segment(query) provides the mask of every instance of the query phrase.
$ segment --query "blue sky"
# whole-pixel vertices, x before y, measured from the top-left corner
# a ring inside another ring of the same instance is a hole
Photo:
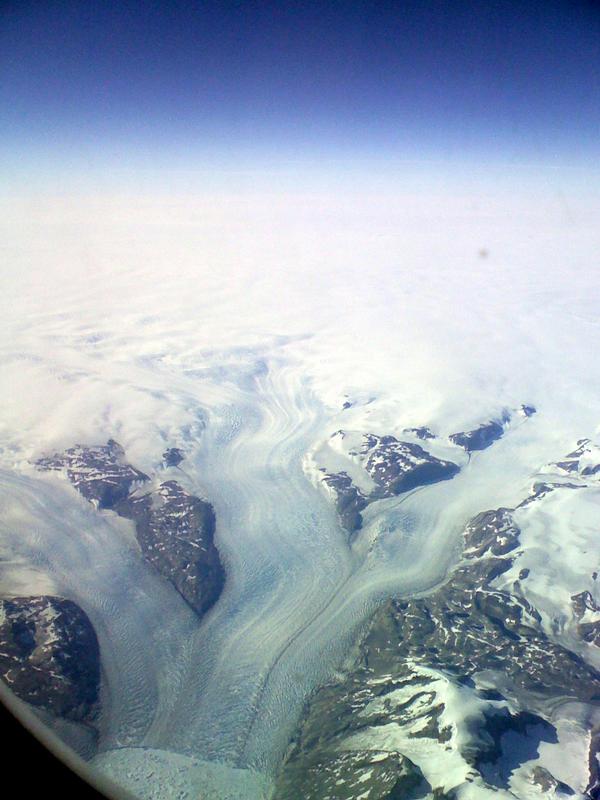
[[[497,170],[522,164],[559,168],[566,165],[583,171],[600,157],[600,8],[593,3],[544,1],[416,2],[175,2],[29,2],[5,2],[0,13],[0,85],[2,165],[13,185],[123,184],[180,180],[183,175],[331,169],[362,165],[384,171],[418,163],[426,172],[492,165]]]

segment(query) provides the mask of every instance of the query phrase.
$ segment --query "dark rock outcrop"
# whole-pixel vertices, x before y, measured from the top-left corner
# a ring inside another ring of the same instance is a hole
[[[414,435],[418,438],[422,440],[430,440],[436,438],[430,429],[426,426],[422,426],[418,427],[414,427],[405,429],[405,433],[409,433]]]
[[[372,494],[372,498],[391,497],[421,486],[453,478],[459,471],[459,467],[455,463],[436,458],[417,444],[398,440],[392,436],[377,436],[366,433],[361,453],[364,458],[364,468],[378,487]]]
[[[336,509],[343,527],[351,533],[362,527],[362,516],[360,512],[368,505],[369,499],[353,484],[351,478],[343,471],[338,473],[324,475],[323,482],[334,492]]]
[[[550,640],[541,629],[539,613],[522,598],[508,593],[493,590],[488,584],[510,566],[506,559],[486,558],[472,566],[461,566],[452,576],[451,581],[435,593],[425,598],[403,601],[393,601],[387,610],[397,631],[396,646],[403,656],[462,677],[470,677],[483,670],[498,671],[519,694],[522,690],[550,697],[562,696],[586,702],[600,699],[600,676],[577,655]]]
[[[586,795],[592,800],[600,800],[600,727],[597,727],[592,730],[588,752],[588,758],[589,780],[586,789]]]
[[[477,557],[489,553],[496,556],[503,555],[518,547],[520,531],[515,524],[511,514],[511,510],[507,508],[501,508],[480,513],[467,525],[464,534],[465,556],[470,557]]]
[[[600,647],[600,618],[595,620],[585,621],[583,619],[588,611],[595,615],[600,612],[600,605],[597,604],[589,591],[583,591],[571,597],[573,611],[575,616],[579,621],[577,627],[578,633],[584,641]]]
[[[166,450],[163,454],[163,462],[166,467],[176,467],[183,461],[185,456],[183,450],[175,447],[171,447]]]
[[[157,490],[140,496],[132,496],[120,502],[115,509],[121,516],[134,520],[137,539],[145,557],[159,572],[171,582],[190,606],[200,614],[206,612],[216,601],[223,587],[225,576],[218,552],[214,544],[215,516],[212,506],[207,502],[186,492],[176,481],[168,481],[161,484]]]
[[[288,762],[287,772],[283,773],[276,794],[277,800],[322,800],[326,798],[343,800],[368,796],[369,800],[415,800],[428,797],[430,789],[419,768],[406,757],[397,752],[360,750],[337,750],[333,747],[330,751],[320,752],[313,759]]]
[[[357,797],[351,773],[339,766],[338,755],[372,743],[373,748],[357,756],[356,767],[360,772],[370,759],[376,759],[390,729],[398,730],[394,740],[407,743],[399,749],[406,760],[414,759],[411,742],[426,737],[439,745],[439,755],[450,749],[457,750],[471,771],[465,781],[478,781],[480,786],[506,788],[515,769],[536,757],[541,741],[557,743],[557,733],[550,720],[528,708],[528,697],[537,709],[557,698],[596,704],[600,702],[600,674],[578,655],[552,640],[543,630],[541,614],[520,593],[516,584],[514,593],[495,588],[494,580],[511,568],[521,534],[509,508],[502,508],[477,514],[464,531],[465,559],[451,574],[447,582],[432,593],[419,598],[390,600],[375,616],[353,664],[345,676],[319,689],[308,703],[292,747],[280,773],[274,798],[281,800],[303,796],[315,770],[322,776],[332,776],[323,795],[338,800]],[[448,717],[445,708],[450,686],[453,693],[466,691],[465,702],[478,710],[470,719]],[[574,791],[541,768],[535,768],[530,779],[545,791],[569,795]],[[598,747],[593,736],[590,748],[590,785],[587,796],[596,799],[599,782],[594,760]],[[461,792],[457,786],[431,786],[425,796],[450,798]],[[593,603],[586,592],[573,596],[574,609],[583,616]],[[497,676],[497,685],[490,689],[479,688],[478,676],[485,676],[483,685]],[[364,793],[371,788],[369,773],[361,782]],[[374,784],[375,797],[396,797],[392,794],[380,795]]]
[[[135,523],[136,536],[144,557],[166,578],[170,581],[190,606],[200,615],[206,612],[216,601],[223,588],[225,575],[214,540],[215,528],[215,515],[210,503],[189,493],[176,481],[163,482],[157,489],[141,494],[130,489],[150,481],[149,477],[126,462],[123,448],[112,439],[103,446],[76,446],[53,456],[39,459],[36,463],[41,470],[65,470],[70,481],[82,495],[102,509],[110,509]],[[182,458],[181,451],[171,447],[162,457],[172,462]]]
[[[0,599],[0,677],[20,699],[55,716],[79,722],[92,723],[98,709],[100,682],[100,654],[96,634],[88,617],[77,604],[64,598],[44,595]]]
[[[73,486],[88,500],[102,509],[110,509],[128,496],[133,486],[148,481],[149,476],[133,467],[125,461],[125,451],[116,441],[110,439],[105,446],[87,446],[77,445],[53,456],[40,458],[36,463],[37,467],[44,470],[64,470]]]
[[[398,495],[418,487],[453,478],[460,470],[457,464],[434,457],[417,443],[400,441],[391,435],[379,436],[372,434],[363,434],[359,453],[353,449],[349,454],[354,458],[358,458],[361,467],[371,479],[375,486],[368,494],[357,487],[346,472],[328,473],[323,469],[323,481],[334,494],[336,508],[342,524],[351,534],[362,527],[362,511],[373,501]],[[335,436],[345,436],[344,431],[337,431]]]
[[[470,431],[454,433],[450,435],[449,439],[455,444],[463,448],[468,452],[479,451],[487,448],[495,441],[502,437],[504,430],[503,425],[495,421],[491,421],[481,425],[477,428]]]
[[[554,463],[554,466],[564,472],[583,478],[595,477],[600,471],[600,453],[596,445],[592,444],[591,440],[586,438],[578,440],[576,449],[565,456],[563,460]]]
[[[534,767],[531,773],[531,782],[535,785],[539,786],[542,791],[546,793],[554,793],[559,792],[564,795],[571,796],[575,793],[568,785],[556,779],[548,770],[539,765]]]
[[[534,415],[538,410],[532,405],[522,404],[520,407],[520,412],[526,417],[530,417]]]

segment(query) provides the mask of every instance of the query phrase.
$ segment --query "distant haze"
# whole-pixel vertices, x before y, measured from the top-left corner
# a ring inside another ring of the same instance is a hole
[[[586,169],[598,159],[600,114],[600,15],[593,4],[584,2],[438,2],[275,3],[193,2],[43,2],[4,2],[0,14],[0,103],[3,109],[0,146],[3,170],[12,190],[152,190],[202,191],[205,186],[232,182],[255,185],[258,174],[273,173],[295,181],[307,171],[337,176],[362,167],[368,171],[412,164],[408,175],[436,180],[457,170],[480,171],[490,163],[512,172],[517,164]]]

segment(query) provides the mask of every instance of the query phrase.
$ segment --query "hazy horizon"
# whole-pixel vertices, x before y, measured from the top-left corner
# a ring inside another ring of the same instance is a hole
[[[419,186],[500,180],[536,186],[540,176],[582,188],[598,170],[600,151],[600,15],[586,2],[506,3],[422,3],[216,3],[107,2],[102,4],[7,2],[0,12],[0,101],[4,111],[0,134],[2,163],[10,193],[202,191],[266,185],[341,184],[380,173],[400,192],[404,181]]]

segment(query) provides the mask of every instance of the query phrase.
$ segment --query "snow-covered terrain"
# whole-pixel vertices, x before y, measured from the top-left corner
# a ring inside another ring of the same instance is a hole
[[[583,453],[576,474],[558,465],[584,436],[595,440],[600,423],[600,374],[593,369],[600,343],[597,202],[580,197],[568,215],[555,199],[476,195],[466,196],[222,196],[202,198],[58,198],[3,206],[2,411],[0,415],[0,593],[4,596],[54,594],[75,601],[90,618],[99,639],[103,673],[97,766],[144,798],[197,797],[198,786],[211,784],[205,798],[266,797],[311,691],[338,675],[378,607],[392,596],[410,597],[439,585],[460,557],[464,524],[485,509],[520,506],[535,480],[581,481],[588,488],[557,490],[515,511],[521,530],[519,557],[500,580],[513,583],[522,569],[531,570],[522,592],[540,612],[545,633],[597,663],[595,646],[578,638],[576,627],[598,618],[585,597],[578,618],[571,596],[595,590],[590,563],[600,561],[593,533],[598,476],[583,474],[594,454]],[[185,457],[173,470],[185,490],[212,503],[216,517],[216,542],[227,576],[222,596],[202,620],[141,557],[131,521],[89,505],[62,474],[39,472],[35,460],[77,445],[98,445],[116,439],[136,468],[151,476],[161,469],[166,448],[179,447]],[[375,480],[339,441],[339,430],[418,443],[430,456],[457,464],[460,470],[452,479],[377,498],[362,511],[362,527],[350,542],[319,476],[344,469],[363,492],[372,492]],[[504,418],[504,434],[484,450],[468,453],[448,437]],[[574,735],[562,771],[579,779],[584,746]],[[443,676],[431,678],[450,716],[461,698]],[[427,425],[436,438],[426,440],[405,430]],[[510,788],[517,797],[529,798],[516,776]],[[531,417],[517,413],[522,403],[538,409]]]

